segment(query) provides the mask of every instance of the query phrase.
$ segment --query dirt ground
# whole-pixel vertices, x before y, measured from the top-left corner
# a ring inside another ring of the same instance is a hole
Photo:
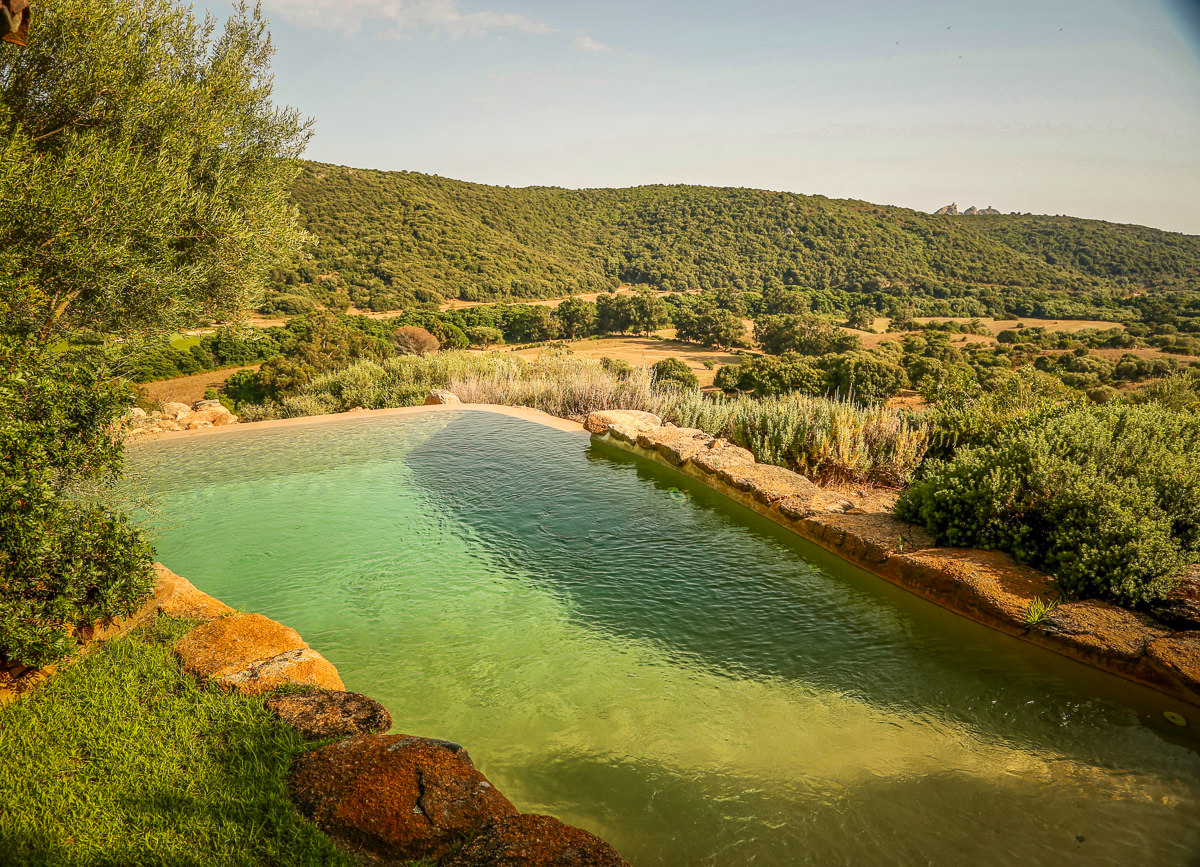
[[[175,401],[190,405],[203,398],[205,391],[209,388],[219,388],[228,376],[240,370],[258,370],[261,364],[233,367],[165,380],[143,383],[141,386],[152,400],[162,403]]]
[[[660,331],[658,337],[627,337],[579,340],[566,342],[566,346],[577,355],[596,359],[607,357],[626,361],[634,367],[648,367],[666,358],[675,357],[686,363],[699,380],[701,386],[711,386],[718,368],[723,365],[740,363],[739,356],[727,352],[708,349],[697,345],[669,339],[673,330]],[[546,351],[545,346],[510,350],[523,357],[534,358]],[[715,366],[710,370],[703,365],[706,360],[713,362]]]

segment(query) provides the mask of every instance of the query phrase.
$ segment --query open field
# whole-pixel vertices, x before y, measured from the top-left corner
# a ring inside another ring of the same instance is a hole
[[[241,370],[257,370],[261,364],[233,367],[165,380],[143,383],[141,387],[145,389],[147,394],[151,399],[160,403],[175,401],[190,405],[203,398],[205,391],[209,388],[219,388],[230,375]]]
[[[674,340],[651,337],[611,337],[607,338],[570,341],[565,344],[572,352],[583,357],[598,359],[605,357],[626,361],[634,367],[648,367],[666,358],[675,357],[686,363],[696,376],[703,387],[711,386],[718,366],[739,363],[739,356],[728,352],[712,350],[698,345]],[[545,352],[547,347],[539,347],[510,350],[521,357],[534,358]],[[702,363],[707,360],[717,365],[712,369],[706,369]],[[673,334],[672,329],[659,334]],[[496,347],[502,351],[505,347]]]

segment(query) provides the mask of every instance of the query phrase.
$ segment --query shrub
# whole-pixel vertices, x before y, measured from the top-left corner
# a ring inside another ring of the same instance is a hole
[[[401,354],[423,356],[437,352],[440,347],[440,341],[426,329],[416,326],[401,326],[395,330],[392,340],[396,351]]]
[[[501,329],[485,326],[475,326],[466,328],[465,334],[471,346],[478,346],[485,350],[494,345],[503,344],[504,338]]]
[[[1137,404],[1155,403],[1170,409],[1180,411],[1200,411],[1200,377],[1188,372],[1181,371],[1151,383],[1151,384],[1127,398],[1130,403]]]
[[[958,383],[958,387],[939,393],[939,403],[924,415],[930,429],[929,457],[944,459],[950,457],[958,449],[987,443],[1008,423],[1043,409],[1081,400],[1080,396],[1056,378],[1028,367],[1006,375],[992,391],[981,390],[972,380],[964,379]]]
[[[824,371],[816,365],[811,357],[789,352],[779,356],[757,356],[740,364],[723,367],[717,374],[714,382],[725,391],[753,391],[755,395],[761,397],[798,392],[811,395],[822,395],[826,389],[826,376]]]
[[[67,655],[74,645],[71,630],[94,620],[126,614],[135,609],[152,587],[151,548],[125,520],[102,506],[80,502],[72,496],[73,487],[87,481],[106,483],[120,473],[122,451],[107,430],[132,397],[126,388],[105,378],[102,356],[27,354],[21,348],[0,346],[0,453],[9,457],[0,476],[0,658],[38,666]]]
[[[960,450],[950,462],[936,461],[927,466],[923,478],[903,492],[895,510],[898,517],[924,526],[940,544],[1004,550],[1020,561],[1053,574],[1061,590],[1073,596],[1106,598],[1125,603],[1143,603],[1165,595],[1182,568],[1200,559],[1200,416],[1152,407],[1066,405],[1043,409],[1009,423],[985,445]]]
[[[864,351],[850,351],[832,357],[825,362],[827,390],[864,402],[881,402],[896,394],[909,383],[904,368],[879,353]]]
[[[673,357],[669,357],[658,362],[652,366],[651,370],[655,383],[672,383],[685,388],[697,388],[699,384],[698,379],[685,362]]]

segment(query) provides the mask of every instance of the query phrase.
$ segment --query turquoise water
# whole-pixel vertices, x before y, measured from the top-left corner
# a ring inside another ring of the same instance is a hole
[[[960,619],[839,561],[692,480],[583,437],[491,413],[462,411],[245,431],[131,446],[128,466],[152,504],[144,516],[163,563],[229,604],[289,623],[338,667],[349,689],[366,692],[389,707],[398,730],[465,744],[477,765],[523,810],[555,815],[606,837],[635,865],[946,864],[1196,864],[1200,856],[1200,757],[1186,736],[1200,721],[1189,708]],[[1182,733],[1161,720],[1165,708],[1191,714],[1193,728]]]

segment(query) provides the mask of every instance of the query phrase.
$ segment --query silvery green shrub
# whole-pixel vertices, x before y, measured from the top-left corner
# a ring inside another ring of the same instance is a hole
[[[1053,574],[1060,589],[1069,596],[1104,598],[1128,604],[1145,603],[1168,593],[1182,569],[1200,560],[1200,414],[1169,411],[1160,406],[1073,405],[1050,407],[1009,423],[981,446],[960,449],[951,460],[928,462],[922,479],[905,490],[896,506],[897,517],[924,526],[941,545],[1005,550],[1018,561]]]

